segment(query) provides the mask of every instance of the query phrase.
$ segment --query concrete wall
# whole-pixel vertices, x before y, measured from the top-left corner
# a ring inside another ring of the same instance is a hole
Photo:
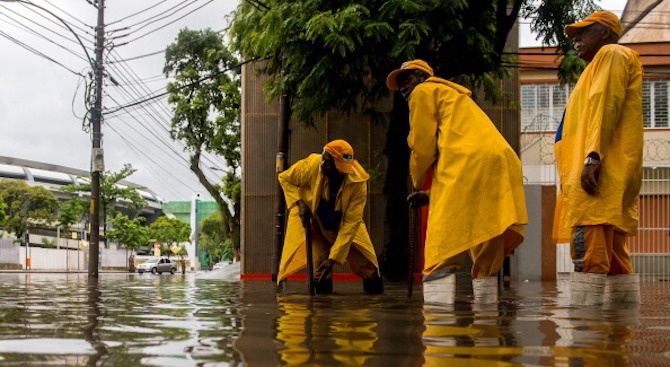
[[[15,243],[10,239],[0,239],[0,269],[26,269],[26,258],[30,258],[30,270],[74,271],[84,271],[88,269],[88,253],[87,249],[70,248],[46,248],[29,246],[28,248],[19,244]],[[127,260],[130,253],[124,248],[118,249],[114,244],[108,248],[100,247],[100,264],[102,270],[120,270],[127,269]]]
[[[551,235],[556,196],[556,186],[526,185],[525,190],[529,222],[525,229],[525,240],[515,251],[512,257],[512,279],[518,281],[551,281],[556,280],[556,256],[557,250],[555,245],[551,243]]]

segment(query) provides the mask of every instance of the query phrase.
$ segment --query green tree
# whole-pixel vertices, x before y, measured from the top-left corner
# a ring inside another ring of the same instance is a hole
[[[5,204],[5,213],[6,217],[4,223],[5,230],[14,234],[19,242],[22,241],[30,228],[47,227],[51,227],[56,220],[57,200],[53,194],[45,188],[41,186],[30,186],[23,181],[15,180],[0,180],[0,196]]]
[[[235,250],[239,250],[240,204],[239,186],[240,148],[240,63],[224,45],[221,35],[209,29],[198,31],[185,29],[180,31],[175,42],[169,45],[166,50],[164,72],[167,77],[173,77],[174,81],[168,84],[169,97],[167,101],[175,107],[170,132],[172,138],[182,141],[190,153],[190,169],[197,176],[200,183],[216,201],[222,218],[225,232],[235,245]],[[211,182],[204,173],[201,160],[204,153],[215,154],[224,158],[227,166],[222,168],[225,173],[221,183]]]
[[[556,41],[564,51],[569,49],[570,41],[563,36],[563,26],[592,11],[595,4],[590,0],[484,0],[480,1],[402,0],[267,0],[240,2],[231,21],[232,48],[239,51],[244,58],[262,60],[260,72],[268,77],[264,91],[269,100],[288,96],[293,117],[309,126],[320,115],[332,110],[344,112],[363,111],[377,121],[383,120],[375,108],[376,104],[390,95],[385,85],[386,74],[408,59],[421,58],[430,63],[438,75],[466,85],[476,92],[483,91],[488,98],[497,103],[510,102],[498,87],[501,79],[511,72],[506,66],[514,65],[515,56],[506,52],[506,44],[509,33],[520,14],[536,17],[531,27],[542,36],[545,44]],[[396,92],[386,138],[387,171],[385,177],[386,216],[385,221],[389,234],[384,245],[382,271],[393,279],[404,275],[406,245],[408,241],[406,198],[409,154],[405,141],[408,123],[407,105]],[[577,72],[580,65],[568,60],[563,67],[566,71]],[[390,274],[390,269],[401,269],[400,274]]]
[[[73,195],[68,200],[58,202],[58,223],[65,230],[61,233],[61,237],[65,237],[65,233],[69,232],[71,227],[75,224],[83,221],[87,215],[87,207],[84,201],[78,196]],[[69,251],[69,245],[66,249]],[[68,265],[69,263],[69,256],[68,258]]]
[[[161,244],[166,248],[165,253],[167,254],[171,253],[171,248],[176,244],[189,241],[191,230],[190,224],[183,222],[176,218],[169,218],[165,216],[161,216],[149,226],[149,234],[151,239]]]
[[[60,226],[62,226],[65,231],[69,231],[73,225],[82,221],[86,217],[88,208],[83,200],[77,196],[72,196],[67,200],[58,202],[58,222]]]
[[[231,240],[223,229],[220,213],[216,212],[203,219],[200,225],[200,236],[198,244],[200,251],[207,254],[209,258],[215,262],[223,260],[234,260],[235,254],[233,244]]]
[[[539,3],[531,2],[521,9],[521,15],[531,19],[531,30],[536,33],[543,46],[557,46],[557,55],[563,55],[558,72],[559,79],[565,83],[574,83],[577,79],[586,65],[585,61],[579,58],[573,48],[573,43],[564,32],[564,26],[583,18],[594,11],[602,9],[594,0],[547,0]]]
[[[115,217],[118,211],[118,207],[124,208],[131,213],[136,213],[146,204],[146,200],[139,194],[138,189],[121,185],[122,181],[126,179],[136,171],[131,164],[126,164],[117,172],[109,171],[105,171],[101,177],[100,189],[101,213],[101,222],[104,224],[103,229],[103,235],[106,240],[107,236],[106,225],[108,217]],[[89,182],[81,184],[74,184],[63,186],[60,191],[74,194],[83,193],[88,193],[90,197],[91,186]]]
[[[145,221],[145,217],[138,217],[131,219],[127,216],[121,213],[117,213],[110,221],[112,228],[106,232],[109,240],[123,245],[127,250],[129,249],[135,254],[140,247],[148,244],[150,239],[149,229],[141,224]],[[134,271],[134,264],[128,264],[128,257],[126,256],[127,266]]]
[[[1,196],[0,199],[0,226],[3,226],[7,215],[6,214],[6,210],[7,206]]]

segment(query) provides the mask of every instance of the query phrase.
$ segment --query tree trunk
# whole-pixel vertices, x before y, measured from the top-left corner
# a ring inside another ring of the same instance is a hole
[[[401,95],[395,92],[393,108],[390,115],[390,120],[384,152],[387,160],[385,180],[383,190],[385,200],[384,237],[385,241],[380,263],[382,275],[389,281],[405,281],[407,277],[408,240],[409,242],[408,225],[409,219],[406,198],[408,194],[409,160],[409,150],[406,139],[409,132],[409,112],[407,103]]]

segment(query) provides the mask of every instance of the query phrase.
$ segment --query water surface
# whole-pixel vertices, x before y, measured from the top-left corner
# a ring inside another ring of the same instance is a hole
[[[571,307],[567,305],[565,281],[548,283],[530,282],[514,284],[504,289],[499,305],[474,307],[467,281],[461,283],[456,305],[448,307],[423,305],[419,283],[412,298],[407,298],[404,284],[386,284],[386,294],[378,296],[363,296],[361,282],[335,282],[336,295],[307,297],[304,283],[290,282],[279,290],[270,281],[225,282],[210,274],[101,274],[98,281],[88,281],[86,274],[1,273],[0,278],[0,366],[381,366],[670,366],[670,283],[646,278],[642,288],[643,305],[634,307]]]

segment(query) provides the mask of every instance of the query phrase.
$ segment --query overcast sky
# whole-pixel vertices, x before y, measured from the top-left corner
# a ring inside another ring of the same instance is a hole
[[[85,80],[76,73],[86,75],[91,70],[82,47],[58,18],[68,23],[87,48],[90,57],[94,58],[94,28],[97,21],[97,9],[85,0],[31,0],[48,11],[16,2],[0,2],[0,155],[56,164],[88,171],[92,144],[89,133],[82,131]],[[105,19],[108,43],[105,53],[107,77],[104,84],[103,106],[106,111],[164,92],[166,80],[162,73],[165,47],[176,39],[179,30],[186,28],[197,30],[208,28],[219,31],[227,25],[225,17],[237,6],[237,0],[167,0],[161,1],[107,0],[105,10]],[[117,171],[126,163],[130,163],[138,170],[128,180],[148,187],[166,200],[189,200],[195,192],[206,194],[189,168],[182,145],[172,142],[168,135],[171,113],[165,97],[105,117],[103,128],[103,144],[106,170]],[[225,162],[219,158],[210,158],[204,162],[206,167],[221,167]],[[218,180],[220,172],[206,168],[211,179]],[[112,85],[110,77],[118,82],[119,86]]]
[[[84,76],[91,70],[83,50],[72,33],[76,33],[87,49],[90,57],[94,58],[94,27],[97,20],[97,11],[87,0],[30,0],[48,11],[20,3],[0,1],[0,155],[60,165],[89,171],[91,144],[90,134],[82,130],[84,111],[84,90],[87,80]],[[180,29],[187,28],[195,30],[210,28],[216,31],[223,30],[227,24],[225,17],[237,6],[238,0],[141,0],[107,0],[105,18],[108,46],[105,52],[106,72],[103,100],[104,111],[110,111],[164,92],[166,80],[162,74],[165,47],[174,41]],[[188,200],[197,192],[209,197],[188,168],[187,157],[181,144],[172,142],[168,136],[171,113],[165,97],[106,116],[103,127],[103,146],[105,153],[105,170],[117,171],[126,163],[130,163],[138,170],[129,180],[147,187],[166,200]],[[224,160],[210,156],[203,164],[210,179],[217,180],[221,173],[209,167],[223,167]],[[605,0],[600,3],[605,8],[620,14],[625,4],[625,0]],[[522,31],[521,46],[530,46],[538,44],[527,31]],[[69,24],[71,32],[58,18]],[[111,77],[120,85],[112,84]]]

